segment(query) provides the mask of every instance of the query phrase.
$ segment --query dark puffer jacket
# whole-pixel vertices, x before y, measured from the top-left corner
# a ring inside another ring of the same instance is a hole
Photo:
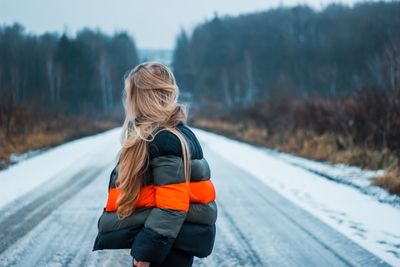
[[[172,133],[168,131],[159,131],[149,145],[149,167],[143,181],[135,211],[132,215],[122,220],[118,219],[116,214],[117,206],[116,201],[118,194],[115,184],[118,174],[118,164],[111,173],[109,187],[107,204],[98,221],[98,233],[93,250],[110,249],[131,249],[131,255],[138,260],[151,262],[155,264],[161,263],[172,248],[181,250],[198,257],[205,257],[211,254],[214,244],[216,231],[215,224],[217,217],[217,210],[215,190],[210,178],[211,177],[209,165],[203,155],[202,149],[195,135],[185,123],[179,123],[177,127],[188,142],[191,156],[191,180],[189,184],[190,192],[184,178],[182,150],[179,139]]]

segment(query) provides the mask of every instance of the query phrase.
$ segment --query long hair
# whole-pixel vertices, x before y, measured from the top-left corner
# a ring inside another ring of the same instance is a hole
[[[190,153],[188,144],[180,131],[175,127],[178,123],[187,121],[187,114],[185,106],[178,103],[179,89],[176,83],[174,75],[169,68],[159,62],[151,61],[137,65],[129,74],[125,79],[124,98],[125,120],[123,125],[121,138],[122,148],[118,154],[119,160],[118,177],[116,183],[116,187],[120,194],[117,203],[118,207],[117,212],[118,217],[122,219],[132,214],[135,208],[135,204],[139,198],[139,194],[146,171],[149,166],[148,144],[160,130],[166,130],[172,132],[179,138],[182,148],[185,180],[187,184],[190,180]]]

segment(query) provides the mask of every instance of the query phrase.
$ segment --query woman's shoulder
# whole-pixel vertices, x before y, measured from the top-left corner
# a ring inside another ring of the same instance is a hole
[[[149,144],[149,150],[150,158],[161,156],[171,155],[178,156],[182,156],[182,147],[179,138],[173,133],[169,131],[163,130],[159,130],[155,135],[153,139]],[[199,159],[203,158],[203,154],[201,146],[195,134],[187,123],[180,122],[176,127],[184,136],[188,144],[192,159]]]

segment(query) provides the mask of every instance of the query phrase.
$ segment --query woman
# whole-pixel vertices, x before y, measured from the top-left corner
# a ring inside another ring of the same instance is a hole
[[[210,169],[197,138],[186,123],[187,115],[184,106],[177,102],[179,90],[172,72],[163,64],[156,62],[146,62],[134,67],[125,80],[125,99],[124,103],[126,119],[123,126],[122,147],[118,155],[118,161],[110,176],[107,204],[98,222],[98,233],[93,250],[130,248],[134,266],[170,266],[179,267],[192,266],[194,256],[205,257],[211,254],[215,238],[215,224],[217,217],[217,210],[215,189],[210,179]]]

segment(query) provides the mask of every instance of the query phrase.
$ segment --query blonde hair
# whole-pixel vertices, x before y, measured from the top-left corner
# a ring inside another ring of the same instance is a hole
[[[139,196],[140,189],[149,164],[148,144],[159,131],[166,130],[171,132],[177,136],[181,143],[184,167],[184,174],[186,183],[190,182],[190,153],[188,144],[180,131],[175,127],[178,123],[187,121],[187,112],[185,106],[178,103],[179,89],[176,83],[174,75],[168,67],[158,62],[151,61],[139,64],[133,69],[125,79],[124,98],[125,118],[121,138],[122,147],[118,155],[119,159],[119,168],[116,186],[120,193],[117,202],[118,207],[117,212],[119,218],[122,219],[132,214]]]

